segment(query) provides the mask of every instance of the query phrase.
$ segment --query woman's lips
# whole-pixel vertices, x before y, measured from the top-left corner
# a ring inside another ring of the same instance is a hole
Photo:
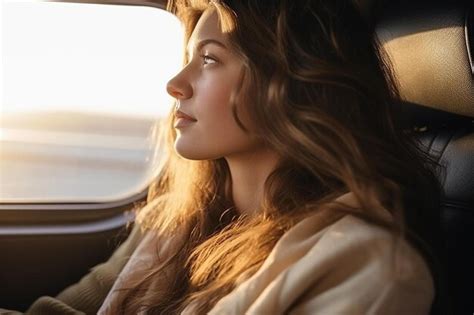
[[[175,120],[174,127],[175,128],[180,128],[188,126],[196,122],[196,120],[193,120],[185,118],[178,118]]]
[[[179,110],[177,112],[176,110],[175,117],[176,119],[174,125],[175,128],[180,128],[191,125],[193,123],[197,121],[197,120],[190,116]]]

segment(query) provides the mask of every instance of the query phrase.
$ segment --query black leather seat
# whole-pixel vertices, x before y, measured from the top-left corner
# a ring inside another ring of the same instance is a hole
[[[474,109],[474,10],[471,1],[410,1],[388,1],[377,9],[376,30],[380,40],[391,59],[396,76],[399,82],[401,95],[405,102],[405,106],[412,116],[414,126],[423,131],[418,134],[422,144],[445,168],[446,173],[443,182],[444,193],[441,209],[442,238],[444,243],[444,252],[446,291],[450,301],[448,310],[435,313],[474,314]]]

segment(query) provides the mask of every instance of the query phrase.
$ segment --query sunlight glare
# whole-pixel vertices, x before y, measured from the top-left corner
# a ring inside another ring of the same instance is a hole
[[[145,117],[161,117],[168,114],[172,100],[166,93],[166,82],[180,69],[182,57],[182,30],[178,19],[166,11],[151,7],[31,1],[2,1],[2,70],[3,84],[2,113],[13,113],[36,111],[75,111]]]

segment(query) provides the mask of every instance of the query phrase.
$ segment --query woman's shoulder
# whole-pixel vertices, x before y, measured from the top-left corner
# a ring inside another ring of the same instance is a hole
[[[418,255],[417,251],[402,237],[395,234],[386,227],[370,222],[355,215],[347,214],[326,228],[316,233],[320,241],[314,245],[321,247],[332,245],[327,249],[339,252],[345,252],[354,247],[361,247],[366,249],[364,253],[369,254],[386,255],[396,245],[405,249],[403,254],[408,255]],[[295,231],[288,231],[295,234],[298,229],[304,229],[308,226],[300,225],[302,226],[295,226]]]
[[[346,257],[351,257],[353,265],[354,259],[358,257],[368,263],[379,264],[385,269],[394,268],[397,273],[396,278],[406,278],[410,276],[420,276],[420,271],[428,271],[428,267],[424,259],[418,250],[407,240],[403,236],[395,234],[387,228],[367,221],[354,215],[348,214],[319,233],[319,242],[314,244],[314,249],[325,253],[326,258],[342,259]]]
[[[349,310],[353,313],[388,314],[428,314],[434,297],[434,286],[433,279],[426,261],[414,246],[402,237],[396,235],[386,228],[367,221],[353,215],[346,215],[316,235],[318,239],[300,261],[301,265],[291,267],[299,269],[305,265],[316,271],[315,280],[307,289],[306,293],[302,296],[298,307],[294,307],[294,313],[307,313],[312,309],[324,309],[331,314]],[[340,299],[343,295],[347,298]]]
[[[421,254],[408,240],[386,228],[351,214],[347,214],[335,222],[320,231],[312,231],[313,222],[311,217],[304,220],[286,233],[281,239],[274,251],[285,251],[293,247],[301,249],[301,244],[307,244],[305,249],[301,253],[300,258],[326,272],[333,272],[340,273],[342,269],[348,272],[353,272],[365,270],[371,270],[371,275],[379,279],[402,282],[421,281],[423,286],[432,286],[432,280],[428,265]],[[301,239],[297,239],[297,235],[306,235]]]
[[[298,246],[297,243],[306,242],[312,247],[308,250],[308,254],[314,251],[325,254],[319,256],[320,262],[338,260],[342,260],[343,264],[348,256],[353,264],[356,258],[368,263],[379,265],[388,276],[389,269],[397,273],[389,276],[402,277],[419,276],[421,271],[429,270],[425,261],[419,251],[405,238],[386,227],[367,220],[354,214],[347,214],[322,229],[317,229],[317,223],[320,218],[316,215],[310,216],[298,223],[281,238],[279,243],[281,247]],[[335,200],[357,208],[357,204],[352,193],[348,193]],[[389,225],[392,224],[392,217],[387,210],[377,210],[374,214]]]
[[[379,277],[393,277],[401,281],[410,277],[418,278],[422,276],[430,278],[428,266],[422,256],[414,246],[404,238],[395,234],[387,228],[370,222],[348,213],[335,222],[323,229],[318,231],[313,229],[317,217],[306,218],[283,235],[270,255],[268,260],[279,260],[290,253],[295,257],[295,261],[307,260],[309,264],[316,265],[320,271],[324,265],[328,267],[323,270],[339,269],[343,264],[346,270],[355,270],[361,266],[372,266],[374,271],[380,272]]]
[[[322,313],[340,313],[395,314],[399,313],[418,314],[428,313],[434,294],[434,285],[428,268],[418,251],[402,238],[397,238],[387,229],[349,214],[323,229],[317,229],[317,216],[308,217],[297,224],[282,236],[258,272],[242,283],[228,296],[221,300],[216,306],[216,314],[223,309],[233,314],[233,310],[242,311],[249,314],[272,313],[276,314],[284,310],[300,314],[313,314],[315,309]]]

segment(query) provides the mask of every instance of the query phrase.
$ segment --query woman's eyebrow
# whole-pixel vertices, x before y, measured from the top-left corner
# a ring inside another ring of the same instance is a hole
[[[210,44],[214,44],[224,49],[227,49],[227,46],[221,42],[217,40],[213,39],[205,39],[198,42],[198,43],[195,48],[196,51],[198,51],[204,47],[206,45]],[[191,55],[190,54],[190,47],[187,47],[186,52],[187,56]]]

